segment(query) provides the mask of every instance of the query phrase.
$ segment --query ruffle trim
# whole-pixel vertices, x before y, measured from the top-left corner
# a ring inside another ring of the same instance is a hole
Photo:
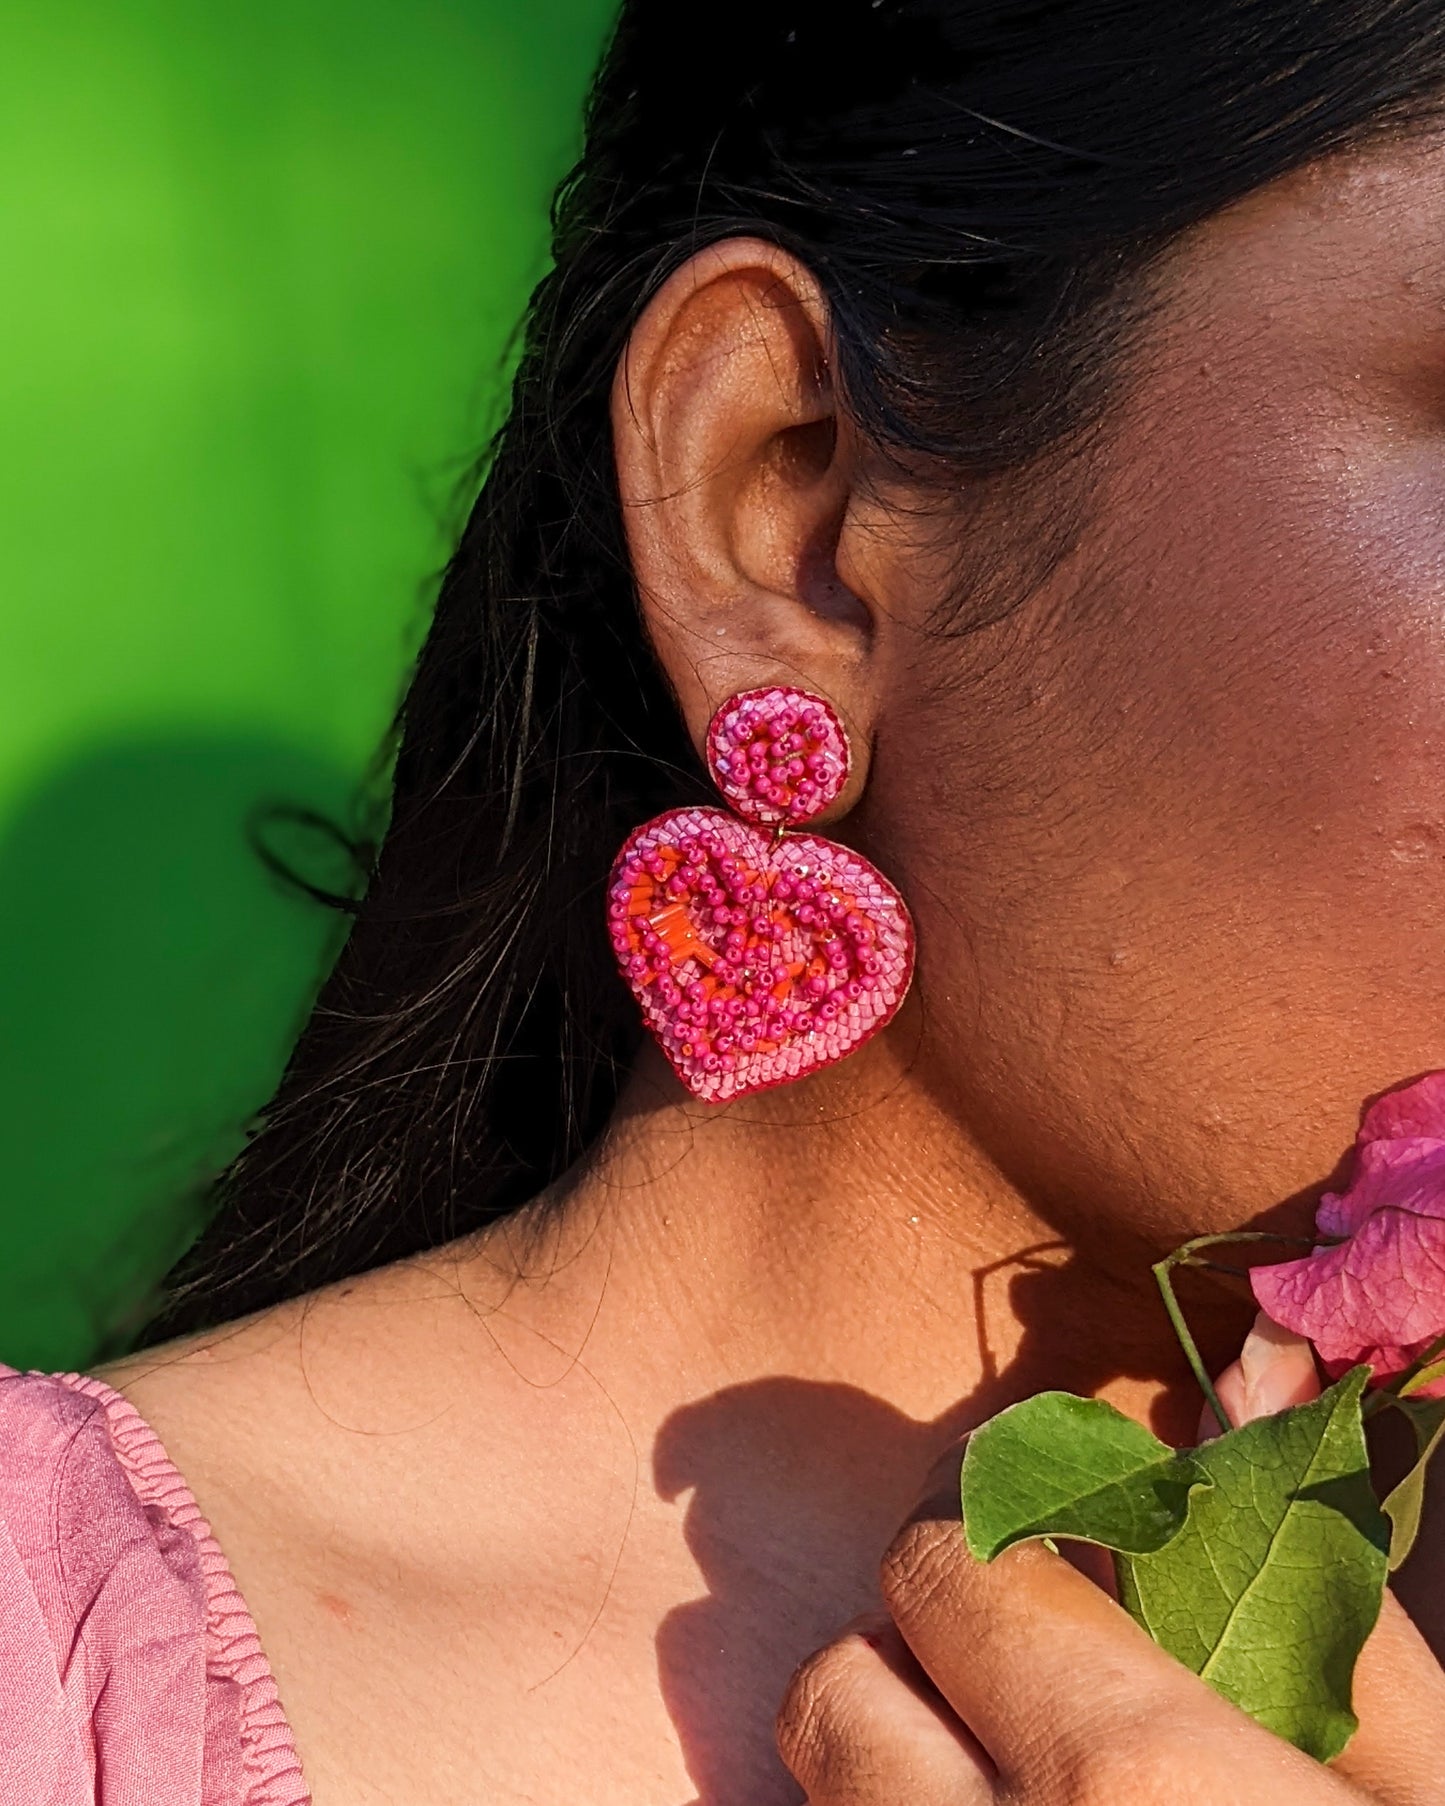
[[[277,1686],[253,1620],[237,1588],[224,1555],[191,1492],[152,1429],[123,1395],[93,1377],[69,1373],[52,1376],[74,1391],[99,1402],[106,1411],[110,1435],[118,1457],[141,1503],[158,1507],[171,1522],[189,1532],[197,1546],[207,1597],[208,1669],[240,1688],[243,1758],[248,1787],[245,1806],[311,1806],[311,1796],[304,1779],[292,1732],[280,1703]]]

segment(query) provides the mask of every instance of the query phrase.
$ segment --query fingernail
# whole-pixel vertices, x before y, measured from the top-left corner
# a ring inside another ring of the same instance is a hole
[[[838,1633],[839,1640],[851,1636],[858,1636],[873,1649],[881,1648],[891,1622],[887,1612],[876,1609],[859,1614],[845,1624]]]
[[[1320,1383],[1310,1342],[1277,1324],[1262,1311],[1256,1318],[1241,1351],[1239,1366],[1243,1381],[1241,1422],[1274,1414],[1319,1396]]]

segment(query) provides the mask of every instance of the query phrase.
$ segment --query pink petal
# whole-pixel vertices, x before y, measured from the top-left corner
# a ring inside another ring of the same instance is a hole
[[[1445,1139],[1416,1138],[1368,1141],[1359,1145],[1350,1184],[1343,1193],[1325,1193],[1319,1204],[1316,1221],[1320,1234],[1335,1237],[1353,1236],[1375,1211],[1385,1208],[1400,1208],[1428,1215],[1445,1215]]]
[[[1303,1259],[1252,1269],[1251,1281],[1256,1300],[1275,1321],[1311,1339],[1325,1363],[1357,1361],[1424,1343],[1445,1332],[1445,1208],[1437,1192],[1430,1201],[1435,1207],[1428,1215],[1396,1204],[1378,1209],[1347,1243],[1317,1249]],[[1438,1154],[1432,1170],[1445,1171],[1445,1155]]]
[[[1364,1114],[1357,1137],[1359,1145],[1378,1140],[1413,1139],[1445,1139],[1445,1070],[1432,1072],[1410,1084],[1381,1096]]]
[[[1338,1379],[1351,1367],[1362,1361],[1373,1367],[1373,1384],[1381,1384],[1407,1368],[1432,1345],[1436,1338],[1431,1338],[1425,1342],[1404,1347],[1397,1346],[1366,1348],[1352,1358],[1323,1363],[1330,1380]],[[1411,1396],[1423,1399],[1438,1399],[1445,1396],[1445,1374],[1412,1392]]]

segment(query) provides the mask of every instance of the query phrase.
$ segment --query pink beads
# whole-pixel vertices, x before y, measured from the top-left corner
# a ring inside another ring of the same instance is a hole
[[[679,1076],[695,1095],[713,1103],[786,1082],[845,1056],[890,1020],[907,990],[913,966],[913,926],[900,896],[867,860],[840,844],[812,835],[788,835],[775,844],[768,834],[720,810],[677,810],[647,823],[629,838],[614,864],[608,890],[608,927],[614,951],[647,1022]]]
[[[795,826],[813,819],[837,798],[847,781],[850,750],[841,721],[828,703],[807,692],[782,686],[742,692],[730,698],[714,716],[708,730],[707,757],[712,777],[727,802],[744,818],[768,826]]]
[[[683,1083],[699,1098],[718,1103],[794,1079],[846,1056],[890,1021],[908,990],[914,962],[913,928],[904,901],[875,867],[849,848],[817,836],[783,832],[817,816],[841,796],[849,775],[849,748],[842,722],[826,700],[799,689],[774,687],[738,693],[722,705],[709,724],[706,755],[715,782],[737,816],[706,808],[680,809],[654,819],[632,833],[613,865],[608,891],[608,928],[619,966],[641,1006],[644,1019]]]

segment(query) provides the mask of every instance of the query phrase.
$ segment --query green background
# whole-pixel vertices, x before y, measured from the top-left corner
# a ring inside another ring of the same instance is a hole
[[[125,1342],[148,1287],[196,1230],[202,1178],[237,1145],[241,1123],[267,1096],[336,938],[336,921],[266,876],[247,827],[265,804],[298,803],[344,816],[382,736],[423,623],[430,578],[444,558],[455,484],[496,418],[507,340],[544,261],[548,194],[577,148],[582,96],[611,12],[608,0],[254,0],[236,9],[208,0],[71,0],[48,6],[0,5],[0,931],[0,1358],[19,1365],[82,1365]]]

